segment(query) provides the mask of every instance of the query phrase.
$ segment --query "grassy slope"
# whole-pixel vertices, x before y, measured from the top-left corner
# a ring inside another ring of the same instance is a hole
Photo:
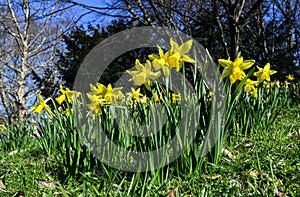
[[[238,134],[230,137],[230,141],[225,144],[225,147],[235,158],[228,154],[223,154],[219,164],[211,164],[205,161],[202,172],[196,172],[187,176],[185,175],[175,177],[171,176],[161,185],[152,184],[150,178],[138,179],[138,175],[125,177],[119,172],[111,170],[108,176],[96,176],[89,173],[84,174],[79,180],[62,176],[63,172],[60,163],[61,159],[58,153],[48,158],[34,141],[20,149],[18,153],[8,155],[11,151],[4,152],[0,149],[0,196],[14,196],[19,193],[23,193],[27,196],[80,196],[104,196],[108,194],[110,196],[128,196],[128,190],[131,196],[137,195],[156,196],[165,196],[174,188],[178,187],[177,196],[273,196],[276,194],[279,196],[300,196],[300,125],[300,104],[289,110],[284,110],[273,125],[268,132],[259,132],[246,135]],[[55,185],[55,189],[50,189],[52,183]],[[46,187],[40,185],[46,183]]]

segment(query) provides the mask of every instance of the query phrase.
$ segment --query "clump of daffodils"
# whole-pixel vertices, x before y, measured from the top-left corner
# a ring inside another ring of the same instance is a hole
[[[259,83],[258,81],[254,81],[250,79],[247,79],[245,83],[245,88],[244,88],[246,92],[250,93],[255,97],[257,97],[257,87]]]
[[[193,44],[193,40],[189,40],[180,45],[170,38],[170,49],[165,51],[157,44],[158,54],[150,54],[148,57],[149,59],[142,63],[137,58],[135,61],[135,68],[130,70],[126,70],[127,73],[132,76],[133,85],[138,86],[134,88],[132,87],[130,92],[123,94],[122,91],[122,87],[112,87],[111,83],[106,86],[100,83],[90,84],[91,92],[87,93],[89,101],[87,105],[88,109],[98,114],[102,114],[102,110],[105,105],[125,103],[132,107],[135,103],[142,104],[146,104],[150,101],[159,102],[166,96],[172,103],[176,104],[181,98],[180,94],[171,93],[169,96],[160,91],[151,90],[151,82],[157,80],[160,76],[169,77],[171,69],[175,69],[178,73],[183,66],[184,62],[195,64],[196,60],[190,57],[188,54],[191,49]],[[221,79],[229,78],[230,83],[242,82],[244,87],[244,91],[250,94],[254,97],[257,97],[259,84],[263,84],[266,89],[276,85],[280,89],[280,82],[271,82],[270,79],[273,74],[277,73],[277,71],[271,70],[271,66],[268,62],[263,68],[256,66],[258,70],[252,74],[257,80],[252,80],[250,76],[246,74],[247,70],[251,68],[255,63],[255,59],[245,60],[241,57],[237,57],[234,61],[223,59],[219,59],[218,62],[224,69]],[[73,100],[79,98],[80,93],[61,86],[59,88],[60,96],[54,99],[59,106],[58,109],[60,113],[69,115],[72,111],[62,107],[63,102],[71,104]],[[38,94],[38,103],[32,106],[31,109],[34,113],[40,114],[44,110],[50,114],[51,110],[47,103],[51,98],[44,100],[42,96]],[[151,92],[151,98],[141,93],[142,85]],[[286,87],[295,78],[290,74],[286,76]]]
[[[149,59],[152,61],[154,69],[157,71],[158,70],[162,70],[164,75],[166,77],[170,75],[170,70],[171,68],[175,68],[178,73],[182,67],[183,63],[183,62],[196,63],[196,60],[193,59],[186,54],[190,51],[190,50],[192,46],[192,40],[187,41],[181,45],[177,44],[171,37],[170,41],[171,49],[164,53],[162,49],[159,45],[157,46],[159,54],[160,55],[153,54],[149,55]]]
[[[235,82],[244,80],[247,77],[245,71],[253,66],[255,62],[255,60],[243,60],[243,56],[235,59],[236,60],[232,62],[231,60],[219,59],[218,61],[221,66],[225,68],[225,70],[221,77],[223,79],[227,77],[229,77],[231,85],[232,84],[236,83]],[[265,68],[261,68],[257,66],[258,71],[253,74],[257,79],[258,80],[252,80],[248,78],[245,81],[244,86],[244,90],[252,95],[254,96],[252,97],[257,97],[257,88],[259,84],[266,81],[270,82],[270,76],[278,72],[269,68],[271,67],[269,63],[268,63],[263,67]]]
[[[102,84],[101,83],[97,83],[96,86],[90,84],[91,92],[87,93],[87,95],[90,101],[90,104],[87,105],[90,110],[96,112],[94,113],[98,113],[102,114],[102,107],[105,105],[113,103],[117,103],[118,101],[123,99],[124,95],[121,91],[122,89],[122,87],[114,88],[113,89],[111,84],[110,84],[106,87]]]
[[[59,97],[55,99],[60,106],[62,103],[67,101],[68,103],[72,103],[72,99],[76,99],[80,94],[79,92],[72,91],[68,88],[65,89],[65,91],[62,87],[62,85],[60,85],[60,89],[59,90],[61,94],[61,96],[59,96]]]
[[[149,60],[142,64],[137,58],[135,62],[135,70],[126,70],[127,73],[132,76],[133,85],[140,86],[144,85],[151,92],[151,81],[157,80],[161,76],[161,72],[167,78],[170,74],[170,70],[174,68],[178,73],[182,67],[184,62],[195,63],[197,61],[188,56],[188,54],[193,44],[193,40],[189,40],[180,45],[170,38],[170,49],[164,52],[160,46],[157,46],[158,50],[158,55],[154,54],[149,55]],[[141,88],[132,88],[130,93],[126,93],[128,99],[125,99],[125,96],[122,92],[122,87],[115,87],[114,89],[110,83],[107,87],[100,83],[96,83],[96,85],[90,84],[91,92],[86,94],[90,102],[87,105],[90,111],[101,114],[103,106],[115,103],[123,103],[129,100],[129,107],[135,102],[142,104],[148,103],[151,99],[141,93]],[[59,105],[58,110],[61,113],[69,115],[72,110],[64,109],[61,105],[65,102],[71,104],[73,100],[77,98],[80,94],[79,92],[73,91],[68,88],[64,89],[61,84],[59,91],[61,95],[55,99],[47,98],[46,100],[40,95],[38,95],[38,103],[32,106],[31,109],[33,113],[40,114],[44,109],[48,114],[52,114],[51,109],[48,105],[47,102],[51,100]],[[177,103],[180,99],[180,94],[171,93],[173,94],[168,96],[172,103]],[[152,97],[155,102],[160,102],[162,94],[157,92],[152,94]]]
[[[61,94],[59,97],[55,98],[55,101],[59,104],[57,105],[62,105],[63,101],[64,102],[72,103],[72,100],[77,98],[80,94],[79,92],[73,91],[67,88],[65,89],[62,88],[62,85],[61,85],[59,90]],[[50,114],[52,113],[51,109],[47,103],[48,102],[52,99],[51,98],[47,98],[45,101],[44,99],[39,93],[37,97],[39,102],[38,103],[33,105],[30,109],[33,113],[40,114],[44,110],[46,110],[47,113]],[[60,106],[58,111],[68,113],[67,111],[64,111]]]

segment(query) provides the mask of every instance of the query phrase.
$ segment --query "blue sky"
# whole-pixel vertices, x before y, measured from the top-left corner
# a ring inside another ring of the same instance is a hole
[[[81,20],[79,24],[86,25],[89,23],[96,24],[101,24],[105,25],[110,23],[114,18],[106,16],[104,16],[100,18],[98,14],[90,14],[85,16],[81,19]],[[74,0],[75,2],[84,4],[89,6],[104,7],[105,7],[111,3],[111,0]],[[86,9],[85,11],[87,11]]]
[[[108,3],[108,4],[112,1],[108,0],[73,0],[75,1],[79,3],[80,3],[92,6],[97,6],[101,7]]]

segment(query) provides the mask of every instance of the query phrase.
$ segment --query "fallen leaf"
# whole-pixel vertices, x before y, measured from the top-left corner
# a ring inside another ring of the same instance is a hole
[[[49,162],[51,158],[50,157],[46,157],[48,158],[40,165],[43,167],[45,167],[48,162]]]
[[[43,181],[39,181],[38,183],[39,187],[46,187],[52,189],[56,188],[55,187],[55,184],[52,182]]]
[[[231,185],[241,188],[242,187],[238,180],[236,179],[230,179],[230,181],[229,181]]]
[[[2,181],[0,179],[0,190],[2,190],[6,188]]]
[[[278,192],[278,197],[287,197],[289,196],[285,193],[284,192],[280,187],[277,188]]]
[[[30,164],[26,164],[26,166],[33,167],[37,166],[36,165],[31,163]]]
[[[232,154],[234,153],[232,153],[228,150],[224,148],[223,147],[222,152],[226,155],[231,159],[234,160],[237,158]]]
[[[259,174],[260,173],[256,170],[254,170],[250,172],[249,175],[254,178],[257,178]]]
[[[15,154],[18,153],[18,150],[13,150],[15,151],[11,151],[8,155],[10,156]]]
[[[115,184],[112,185],[117,188],[121,191],[123,191],[123,190],[119,185]]]
[[[165,197],[176,197],[176,192],[178,191],[178,187],[177,186]]]
[[[260,173],[262,174],[262,176],[266,177],[270,177],[268,176],[270,175],[265,172]]]
[[[202,178],[213,179],[213,180],[218,178],[222,176],[219,174],[217,174],[212,176],[208,175],[201,175]]]
[[[253,146],[255,144],[252,142],[248,143],[247,143],[243,146],[247,148]]]

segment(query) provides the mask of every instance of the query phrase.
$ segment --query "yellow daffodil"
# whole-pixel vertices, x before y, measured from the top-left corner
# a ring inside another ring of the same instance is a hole
[[[243,57],[239,57],[241,58],[238,58],[233,62],[229,60],[221,59],[218,60],[219,64],[226,69],[224,73],[223,73],[221,77],[223,79],[229,76],[231,84],[235,83],[238,80],[242,80],[246,75],[244,71],[245,70],[251,67],[255,62],[255,60],[243,60]]]
[[[33,110],[35,113],[40,114],[42,111],[43,110],[45,109],[48,113],[49,115],[51,111],[49,106],[45,103],[49,100],[47,98],[46,102],[39,93],[38,96],[39,103],[32,106],[30,110]]]
[[[257,88],[256,88],[254,89],[253,89],[252,93],[253,97],[255,97],[256,98],[258,93],[257,92]]]
[[[87,93],[87,95],[91,102],[90,104],[87,104],[88,108],[92,111],[93,111],[97,114],[102,114],[102,108],[106,103],[105,99],[101,99],[97,96],[94,94]]]
[[[275,84],[279,89],[281,87],[280,83],[281,82],[277,80],[275,83]]]
[[[263,80],[263,85],[266,89],[270,89],[271,88],[270,84],[271,86],[270,82],[264,81]]]
[[[257,77],[258,81],[261,82],[265,80],[270,81],[270,76],[278,72],[274,70],[270,70],[270,64],[268,63],[263,67],[265,68],[261,68],[257,66],[257,69],[258,67],[259,71],[255,72],[253,75]]]
[[[0,130],[4,132],[6,130],[7,130],[6,126],[4,124],[0,124]]]
[[[139,87],[136,91],[134,88],[131,88],[132,92],[128,93],[127,93],[129,97],[134,99],[137,100],[144,95],[140,93],[140,89]]]
[[[123,87],[113,88],[112,88],[111,84],[107,84],[109,85],[106,87],[102,84],[101,83],[97,83],[96,86],[95,86],[91,84],[90,85],[92,92],[88,93],[90,95],[89,99],[92,96],[98,99],[104,99],[106,104],[112,103],[116,102],[124,97],[124,94],[121,92],[122,88]]]
[[[259,83],[258,81],[254,81],[249,79],[247,79],[245,83],[245,88],[244,86],[245,91],[252,94],[254,96],[252,97],[257,97],[257,87]]]
[[[160,98],[157,92],[156,91],[153,95],[153,97],[154,101],[159,102],[160,102]]]
[[[70,115],[70,111],[67,109],[63,110],[62,106],[61,108],[60,106],[58,109],[60,113],[65,115],[69,117]],[[71,110],[71,114],[72,113],[75,111],[73,109],[69,109]]]
[[[178,94],[172,93],[172,103],[174,103],[174,104],[178,101],[180,101],[181,97],[180,98],[180,94]]]
[[[167,61],[170,67],[175,67],[178,72],[182,66],[183,61],[184,62],[195,63],[197,62],[186,54],[190,51],[193,41],[192,39],[187,41],[186,42],[179,46],[178,42],[177,44],[171,37],[170,42],[171,47],[170,51],[170,55],[169,53],[168,56]]]
[[[33,119],[31,119],[30,122],[30,124],[36,124],[36,121]]]
[[[163,51],[160,46],[156,46],[158,47],[159,56],[154,54],[149,55],[149,59],[152,60],[153,67],[156,71],[162,69],[164,76],[169,76],[170,74],[170,68],[175,68],[179,72],[182,66],[183,62],[195,63],[196,61],[187,55],[187,54],[190,50],[191,49],[193,40],[189,40],[179,46],[179,44],[172,40],[172,37],[170,40],[171,49],[165,53]]]
[[[170,55],[170,51],[166,51],[168,52],[164,53],[160,46],[157,46],[159,54],[159,56],[154,54],[152,54],[148,56],[151,61],[152,61],[152,65],[155,71],[162,69],[164,76],[169,76],[170,74],[170,67],[168,61],[168,59]]]
[[[281,82],[277,80],[276,83],[277,87],[280,88],[281,87],[280,83]]]
[[[288,87],[291,83],[286,81],[285,82],[285,87]]]
[[[293,75],[290,74],[286,76],[287,79],[291,81],[295,79],[294,78]]]
[[[139,99],[139,102],[142,104],[146,104],[148,101],[148,97],[147,97],[144,95],[143,97]]]
[[[79,92],[72,91],[68,88],[65,89],[65,91],[62,87],[62,85],[60,85],[60,90],[58,91],[60,91],[62,95],[55,99],[59,105],[66,100],[70,103],[72,103],[73,96],[75,98],[77,98],[79,96]]]
[[[258,81],[254,81],[249,79],[247,79],[245,83],[245,91],[249,92],[253,90],[257,87],[259,82]]]
[[[149,91],[150,89],[150,80],[154,80],[158,78],[160,75],[161,74],[160,71],[156,72],[152,72],[151,69],[151,63],[148,59],[146,62],[145,66],[141,64],[139,60],[137,59],[135,63],[136,71],[131,71],[127,70],[126,72],[132,76],[133,76],[133,80],[134,84],[139,86],[144,84]]]
[[[111,84],[108,84],[107,89],[106,87],[106,92],[103,98],[105,99],[107,103],[117,102],[117,100],[122,99],[124,96],[125,95],[121,92],[122,88],[123,87],[113,88],[112,88]]]
[[[98,113],[102,114],[102,106],[106,105],[107,104],[115,103],[116,102],[124,97],[124,94],[121,92],[122,88],[123,87],[113,88],[112,88],[111,84],[107,84],[109,85],[106,87],[102,84],[101,83],[97,83],[96,86],[95,86],[91,84],[90,85],[92,92],[87,93],[87,95],[91,103],[87,105],[90,110],[96,112],[94,113]]]
[[[93,84],[90,84],[90,88],[91,88],[93,94],[98,97],[103,98],[106,92],[106,88],[103,84],[99,83],[98,84],[97,82],[95,87]]]
[[[280,82],[281,81],[276,80],[278,81],[274,81],[270,82],[271,86],[272,87],[277,86],[275,87],[280,88],[281,87]]]

